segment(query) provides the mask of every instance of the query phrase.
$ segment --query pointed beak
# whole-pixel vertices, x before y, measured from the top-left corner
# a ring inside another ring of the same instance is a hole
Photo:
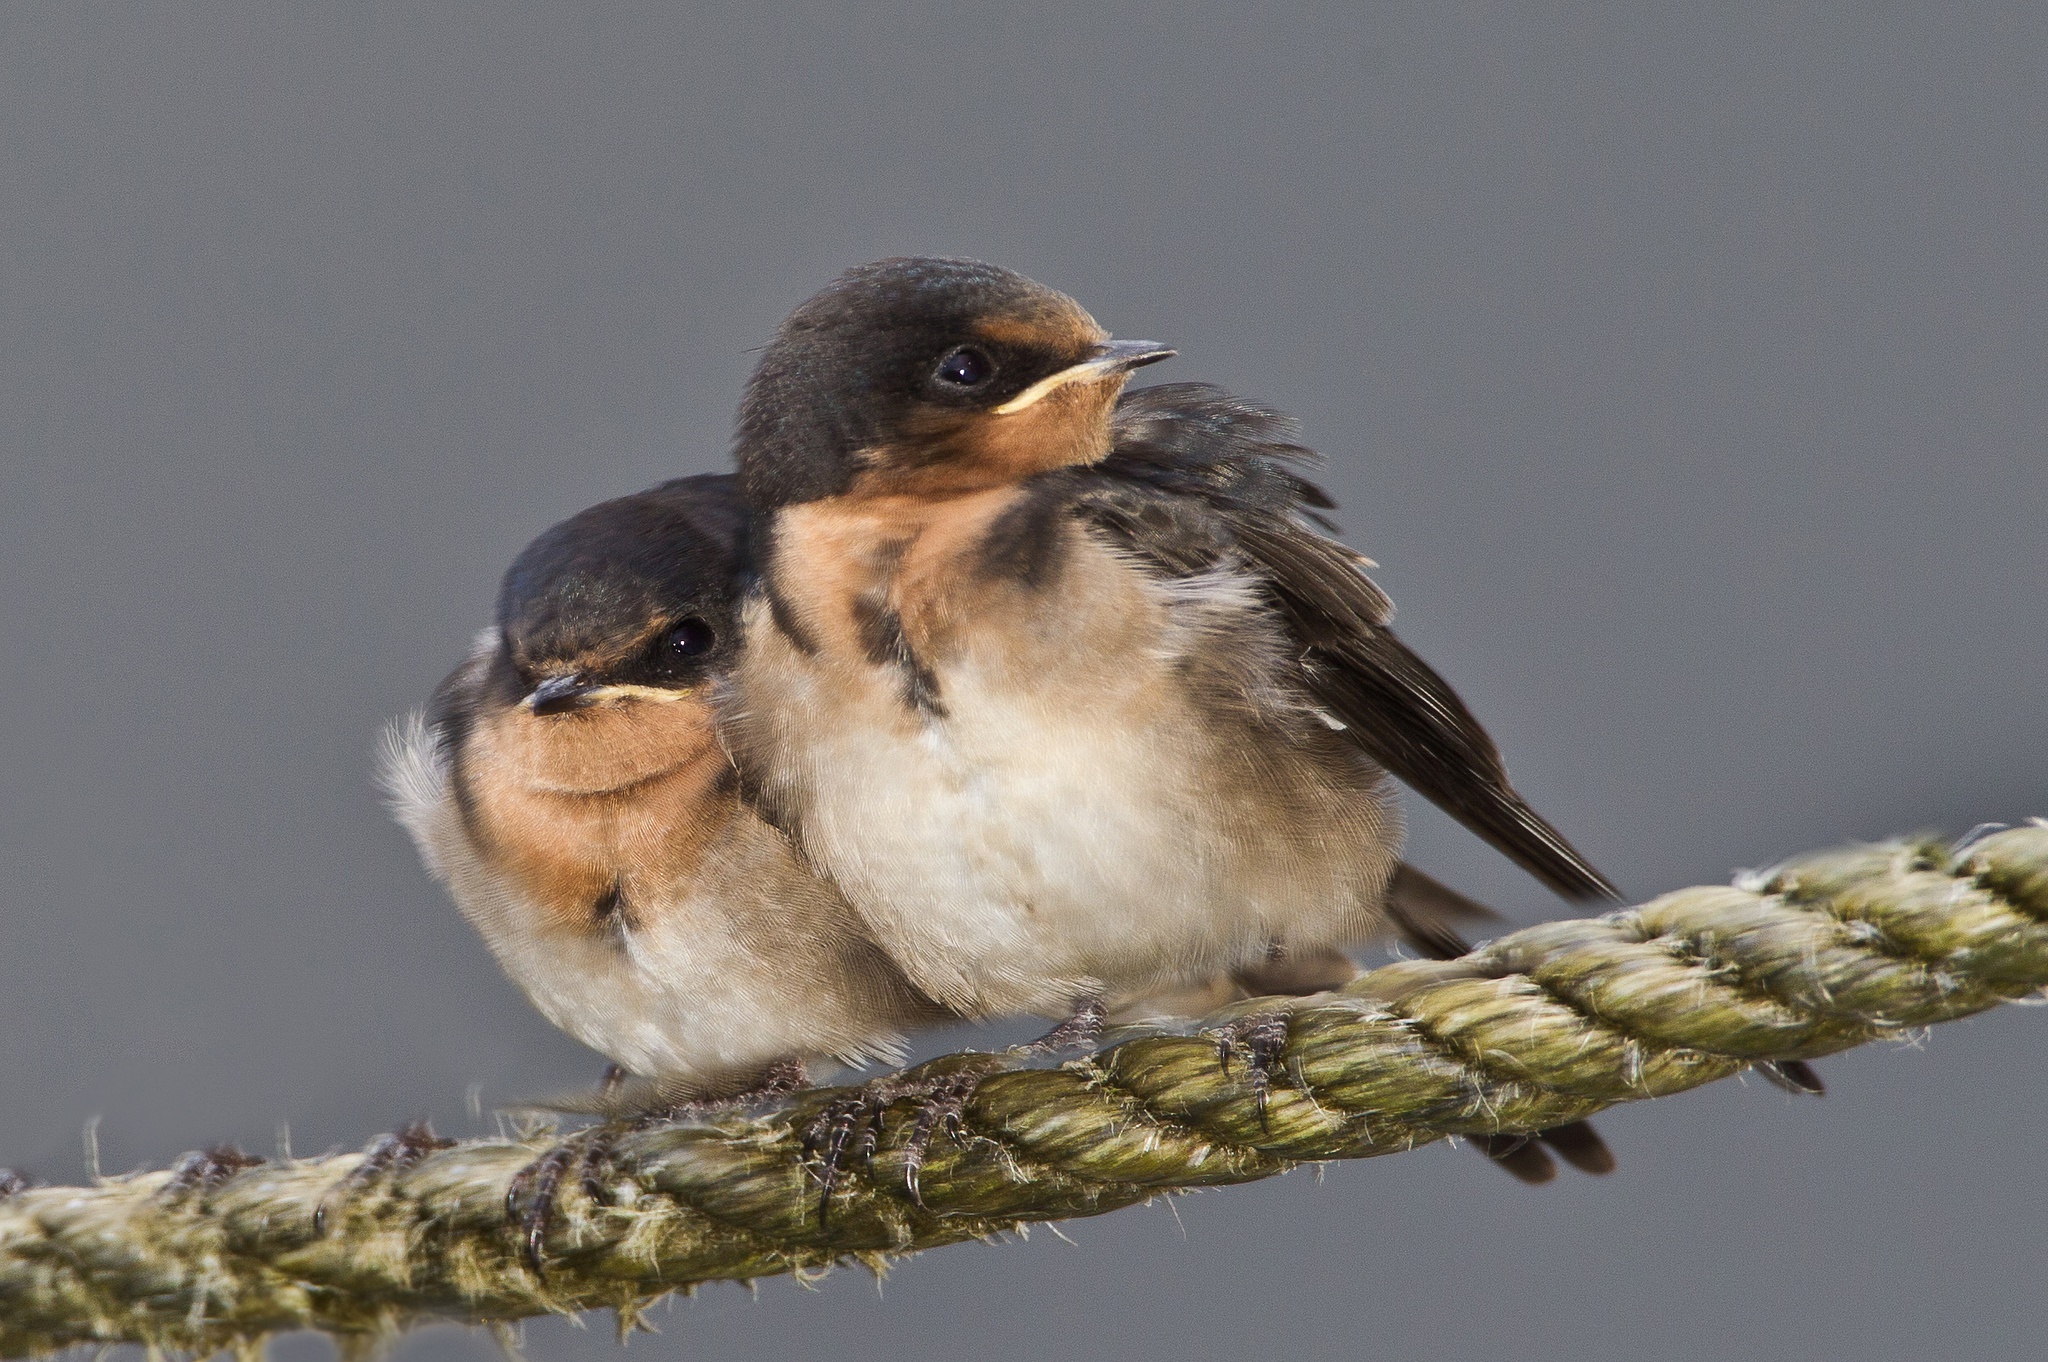
[[[1140,340],[1109,340],[1098,347],[1098,353],[1079,367],[1088,368],[1100,373],[1128,371],[1176,356],[1178,351],[1154,341]]]
[[[1124,373],[1175,356],[1176,350],[1153,341],[1137,340],[1110,340],[1097,345],[1088,359],[1043,378],[992,410],[995,415],[1008,415],[1028,408],[1059,388],[1078,382],[1089,382]]]
[[[599,686],[573,673],[549,678],[538,685],[524,700],[525,705],[537,716],[555,715],[574,711],[590,703]]]

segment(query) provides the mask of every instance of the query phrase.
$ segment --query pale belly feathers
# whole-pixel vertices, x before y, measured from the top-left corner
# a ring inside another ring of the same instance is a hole
[[[706,848],[687,879],[645,894],[631,926],[608,931],[564,927],[561,915],[469,835],[430,733],[416,719],[398,729],[387,749],[386,780],[397,816],[507,974],[551,1023],[635,1074],[660,1080],[666,1090],[681,1094],[730,1088],[788,1057],[829,1057],[851,1063],[895,1056],[901,1041],[895,1024],[914,1009],[871,947],[845,948],[859,924],[801,865],[780,835],[743,809]]]
[[[777,626],[764,599],[751,603],[730,738],[772,811],[868,921],[874,935],[921,988],[965,1012],[1062,1015],[1082,996],[1134,997],[1265,959],[1273,946],[1333,945],[1371,935],[1401,846],[1401,820],[1385,777],[1272,680],[1280,665],[1250,583],[1228,572],[1163,582],[1076,526],[1057,581],[1034,590],[1017,583],[976,583],[964,566],[928,577],[959,593],[943,607],[902,600],[905,635],[935,683],[936,705],[907,704],[901,668],[838,644],[829,599],[800,602],[817,634],[807,651]],[[914,548],[897,571],[917,571]]]

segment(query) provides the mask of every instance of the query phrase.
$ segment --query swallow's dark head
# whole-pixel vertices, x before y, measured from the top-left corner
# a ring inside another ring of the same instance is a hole
[[[765,509],[838,495],[865,486],[880,491],[989,486],[1047,468],[1098,460],[1108,452],[1108,415],[1130,371],[1174,353],[1152,342],[1114,341],[1076,301],[1011,271],[970,260],[898,257],[853,268],[799,307],[781,326],[751,376],[740,410],[736,441],[741,486],[750,504]]]
[[[662,699],[690,694],[730,661],[738,646],[737,616],[745,564],[745,514],[730,476],[701,476],[671,482],[645,492],[601,503],[549,528],[521,553],[503,578],[496,614],[501,645],[494,680],[501,698],[542,716],[577,712],[602,703]]]

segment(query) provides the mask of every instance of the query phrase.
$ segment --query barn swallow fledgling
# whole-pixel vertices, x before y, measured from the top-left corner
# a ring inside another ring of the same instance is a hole
[[[804,866],[786,839],[743,804],[714,726],[713,688],[737,656],[746,517],[729,477],[694,477],[598,505],[549,529],[521,553],[503,580],[495,627],[439,689],[427,718],[400,729],[386,759],[395,814],[507,972],[552,1023],[652,1084],[663,1101],[719,1098],[757,1088],[806,1058],[831,1057],[850,1063],[896,1054],[904,1029],[946,1019],[873,944],[841,896]]]
[[[854,268],[798,308],[780,328],[749,379],[735,434],[741,488],[756,512],[757,590],[749,603],[728,738],[754,800],[841,889],[917,986],[961,1012],[1064,1015],[1082,998],[1118,1003],[1255,968],[1278,952],[1318,958],[1383,932],[1404,829],[1387,773],[1402,779],[1570,899],[1613,898],[1612,885],[1513,790],[1494,744],[1454,691],[1388,629],[1392,604],[1364,572],[1370,562],[1316,528],[1330,500],[1294,468],[1309,458],[1284,417],[1197,384],[1122,393],[1130,371],[1175,353],[1153,342],[1114,340],[1073,300],[1004,269],[957,259],[896,259]]]
[[[1209,389],[1180,384],[1119,397],[1130,370],[1173,353],[1151,342],[1114,341],[1072,300],[1003,269],[951,260],[894,260],[854,269],[797,310],[762,356],[742,405],[737,444],[742,490],[762,517],[756,550],[762,586],[748,612],[731,741],[763,805],[836,880],[914,979],[935,997],[971,1011],[1059,1014],[1081,995],[1141,991],[1255,963],[1274,943],[1300,950],[1366,939],[1378,930],[1403,831],[1385,772],[1401,776],[1555,888],[1574,898],[1612,896],[1608,883],[1511,789],[1492,742],[1449,687],[1387,630],[1390,608],[1355,553],[1302,521],[1329,500],[1287,465],[1305,457],[1282,418]]]

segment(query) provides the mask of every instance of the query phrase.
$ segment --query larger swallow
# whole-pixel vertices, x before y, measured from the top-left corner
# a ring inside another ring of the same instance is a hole
[[[1174,353],[1156,342],[1112,339],[1074,300],[1004,269],[957,259],[895,259],[855,268],[797,309],[764,352],[744,394],[735,441],[742,489],[757,515],[758,591],[748,607],[729,736],[756,801],[839,886],[918,987],[964,1012],[1063,1014],[1082,998],[1124,999],[1251,967],[1276,952],[1317,953],[1381,933],[1404,828],[1388,773],[1404,780],[1555,890],[1575,900],[1612,898],[1612,885],[1513,789],[1493,741],[1454,691],[1389,629],[1392,608],[1359,555],[1322,531],[1314,516],[1332,504],[1299,470],[1309,457],[1282,416],[1200,385],[1172,385],[1121,396],[1130,372]]]
[[[1312,458],[1284,416],[1198,384],[1122,393],[1131,371],[1175,354],[1161,343],[1113,339],[1074,300],[1005,269],[961,259],[893,259],[851,269],[785,320],[749,379],[735,433],[740,484],[756,515],[757,586],[726,730],[753,799],[847,895],[882,945],[921,989],[964,1013],[1061,1015],[1257,975],[1276,956],[1330,962],[1341,948],[1405,926],[1450,944],[1413,876],[1397,881],[1404,825],[1388,773],[1413,787],[1564,897],[1611,900],[1613,885],[1512,787],[1496,745],[1449,685],[1390,630],[1391,602],[1366,574],[1370,562],[1323,531],[1331,501],[1300,470]],[[1568,1159],[1599,1172],[1612,1163],[1589,1130],[1573,1126],[1557,1143]]]

